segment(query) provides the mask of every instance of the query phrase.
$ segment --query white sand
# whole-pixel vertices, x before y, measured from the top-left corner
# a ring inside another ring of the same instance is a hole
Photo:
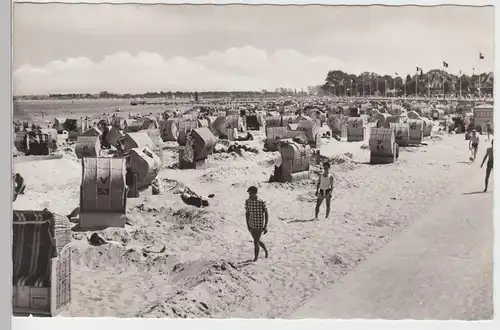
[[[266,183],[273,169],[273,157],[278,153],[244,153],[243,157],[226,154],[214,154],[205,170],[188,170],[164,169],[159,176],[165,187],[163,195],[128,199],[128,216],[132,224],[123,229],[108,229],[99,233],[114,243],[99,247],[91,247],[85,239],[92,233],[73,233],[72,304],[62,316],[177,317],[265,317],[269,318],[284,317],[317,292],[344,274],[381,247],[395,235],[417,219],[467,178],[467,170],[472,166],[479,166],[480,158],[472,165],[461,163],[468,159],[467,143],[462,135],[449,137],[446,133],[426,142],[430,145],[416,148],[402,148],[397,164],[373,166],[362,164],[369,160],[369,151],[360,147],[365,143],[341,143],[333,140],[322,148],[322,154],[337,158],[332,169],[336,178],[330,218],[312,222],[315,202],[313,180],[290,184]],[[14,163],[14,169],[25,177],[28,189],[14,204],[14,209],[33,209],[45,207],[62,214],[67,214],[78,205],[81,165],[73,156],[57,160]],[[269,233],[262,238],[270,250],[269,260],[263,257],[255,264],[245,262],[253,258],[253,246],[245,225],[243,204],[247,196],[246,187],[257,184],[261,197],[267,201],[270,214]],[[172,188],[186,185],[201,195],[216,194],[209,207],[202,209],[184,205]],[[165,160],[177,158],[175,149],[165,150]],[[254,141],[243,143],[262,148],[261,135]],[[317,178],[318,167],[312,169],[311,178]],[[484,142],[478,156],[484,154]],[[478,182],[478,190],[482,189],[482,182]],[[324,206],[319,215],[324,218]],[[166,252],[159,253],[163,246]]]

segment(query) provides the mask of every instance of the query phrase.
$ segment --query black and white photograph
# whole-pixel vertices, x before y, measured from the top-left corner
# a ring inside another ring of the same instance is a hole
[[[12,310],[14,317],[125,318],[288,319],[493,320],[494,62],[494,6],[341,5],[163,4],[17,3],[12,4],[12,77],[13,99],[12,154]]]

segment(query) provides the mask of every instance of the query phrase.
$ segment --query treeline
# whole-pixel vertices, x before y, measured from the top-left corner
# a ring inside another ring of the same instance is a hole
[[[76,94],[77,93],[68,94],[29,95],[14,96],[14,100],[65,100],[86,99],[90,100],[95,99],[128,99],[132,100],[151,99],[165,99],[170,100],[195,99],[197,94],[198,99],[210,99],[233,98],[245,98],[268,97],[272,97],[301,94],[302,93],[291,89],[280,88],[273,91],[261,90],[263,91],[255,91],[211,92],[169,92],[162,91],[158,92],[149,92],[142,94],[132,94],[128,93],[124,94],[113,93],[105,91],[95,94],[86,93]]]
[[[339,70],[328,71],[324,84],[317,88],[309,86],[307,92],[286,88],[278,88],[273,91],[262,90],[258,91],[241,91],[223,92],[219,91],[205,92],[191,92],[169,91],[149,92],[141,94],[121,94],[104,91],[96,94],[82,93],[14,96],[14,100],[57,100],[94,99],[123,99],[136,100],[149,99],[178,100],[195,99],[197,94],[198,99],[247,98],[254,98],[288,96],[303,96],[309,94],[337,95],[344,96],[383,95],[399,96],[416,94],[420,96],[450,94],[474,95],[478,96],[480,87],[482,95],[493,94],[494,77],[492,72],[469,76],[464,74],[460,76],[449,73],[444,70],[434,69],[425,73],[421,70],[412,75],[408,74],[404,77],[395,72],[394,76],[388,75],[381,75],[371,72],[364,72],[359,75],[350,74]]]
[[[416,95],[423,96],[441,94],[454,94],[459,95],[461,90],[462,95],[475,95],[479,94],[479,87],[482,94],[493,94],[494,77],[492,72],[475,75],[470,76],[463,74],[461,76],[449,73],[444,70],[434,69],[424,73],[421,69],[412,75],[409,74],[403,77],[396,72],[393,76],[387,75],[381,75],[371,72],[364,72],[359,75],[350,74],[339,70],[329,71],[324,83],[321,87],[322,93],[327,94],[354,96],[357,95],[387,95],[392,94],[396,96],[409,95]]]

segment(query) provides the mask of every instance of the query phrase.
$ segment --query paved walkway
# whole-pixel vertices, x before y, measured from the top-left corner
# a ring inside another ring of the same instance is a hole
[[[290,318],[343,318],[385,319],[484,320],[493,318],[493,192],[493,174],[490,180],[490,187],[487,193],[473,193],[483,189],[484,169],[479,169],[479,164],[474,164],[470,171],[471,181],[433,209],[360,265],[293,313]]]

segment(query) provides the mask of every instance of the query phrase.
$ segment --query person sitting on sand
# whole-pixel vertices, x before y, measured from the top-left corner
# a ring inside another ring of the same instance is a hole
[[[107,140],[107,136],[109,132],[109,129],[107,125],[103,124],[104,125],[101,125],[102,136],[101,137],[101,145],[103,148],[104,149],[108,149],[111,147],[108,141]]]
[[[329,173],[330,167],[330,163],[326,161],[323,165],[324,171],[320,176],[318,180],[316,193],[315,194],[317,197],[317,201],[315,211],[315,219],[317,220],[319,215],[320,207],[324,199],[326,199],[326,214],[325,219],[328,218],[330,212],[331,198],[332,197],[333,181],[334,180],[333,175]]]
[[[476,131],[475,129],[473,130],[472,131],[471,136],[469,142],[469,150],[472,150],[472,155],[470,160],[473,162],[475,161],[479,143],[479,136]]]
[[[184,203],[188,205],[194,206],[199,208],[209,206],[209,205],[208,201],[193,193],[192,194],[186,193],[182,193],[181,196],[180,196]]]
[[[158,179],[158,177],[151,182],[152,192],[153,195],[160,195],[161,193],[160,185]]]
[[[484,192],[486,192],[488,187],[489,179],[491,172],[493,169],[493,141],[491,141],[491,147],[488,148],[481,164],[481,168],[482,168],[486,160],[488,159],[486,171],[485,182],[485,187]]]
[[[67,216],[67,217],[71,222],[73,218],[75,218],[79,217],[80,213],[80,207],[76,207],[76,208],[72,210],[72,212],[68,215]]]
[[[261,236],[266,234],[269,217],[266,202],[258,197],[258,190],[256,186],[252,186],[247,189],[249,197],[245,202],[245,214],[247,227],[253,239],[254,247],[254,263],[258,260],[260,250],[260,246],[264,250],[266,259],[268,256],[268,251],[265,245],[261,240]]]
[[[24,182],[24,178],[18,173],[16,173],[14,179],[15,184],[13,200],[14,202],[17,198],[17,196],[24,193],[26,186]]]

